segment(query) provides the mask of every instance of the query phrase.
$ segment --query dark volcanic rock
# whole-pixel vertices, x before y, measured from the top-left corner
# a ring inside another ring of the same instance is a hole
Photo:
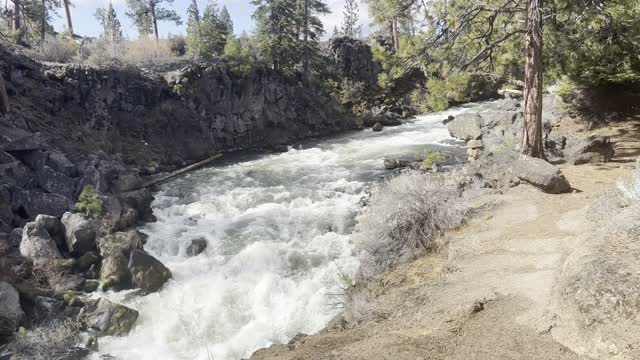
[[[355,39],[348,37],[338,37],[330,39],[329,48],[339,69],[339,74],[354,81],[364,82],[369,86],[375,86],[377,82],[377,78],[381,68],[380,64],[373,61],[373,57],[370,46],[361,40]]]
[[[608,162],[613,157],[615,153],[614,149],[609,137],[605,136],[591,136],[582,140],[581,140],[568,148],[565,152],[568,163],[575,165],[590,163]]]
[[[101,298],[97,301],[86,305],[82,310],[79,316],[81,323],[89,329],[95,331],[98,336],[123,336],[129,333],[136,321],[139,315],[137,311],[115,303],[113,303],[105,298]]]
[[[22,209],[26,218],[31,219],[35,218],[36,215],[43,214],[60,217],[66,212],[73,208],[73,203],[69,198],[59,194],[45,193],[34,190],[26,190],[16,189],[13,194],[12,199],[12,204],[15,212],[17,210]]]
[[[78,256],[83,254],[96,248],[96,239],[97,231],[95,223],[91,220],[87,219],[80,215],[67,212],[62,217],[61,221],[64,225],[66,242],[68,248],[71,253]]]
[[[39,186],[47,192],[61,194],[70,199],[74,198],[75,181],[63,174],[55,171],[51,168],[47,166],[43,166],[37,170],[37,175]]]
[[[37,215],[35,219],[36,227],[40,227],[44,228],[54,241],[60,250],[67,249],[65,233],[65,229],[60,219],[54,216],[39,214],[41,215]]]
[[[135,288],[139,288],[147,292],[154,292],[160,290],[164,284],[172,277],[170,270],[164,266],[161,262],[152,256],[141,250],[132,250],[129,261],[128,266],[132,276],[132,282]]]
[[[207,247],[207,243],[205,239],[203,238],[196,238],[198,239],[193,239],[189,245],[186,250],[188,256],[194,256],[198,255],[203,252],[206,248]]]

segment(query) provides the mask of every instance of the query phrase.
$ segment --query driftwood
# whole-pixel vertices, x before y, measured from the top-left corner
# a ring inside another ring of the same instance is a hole
[[[9,101],[5,86],[4,81],[1,75],[0,76],[0,115],[8,113],[10,109],[9,106]]]
[[[222,154],[216,154],[206,159],[180,169],[169,174],[153,180],[147,182],[142,185],[142,188],[146,188],[158,185],[176,177],[187,173],[201,168],[218,159],[222,157]]]

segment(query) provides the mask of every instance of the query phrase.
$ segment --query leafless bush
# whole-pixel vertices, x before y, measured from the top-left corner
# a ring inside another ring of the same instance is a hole
[[[350,323],[361,323],[374,320],[379,316],[376,312],[376,307],[371,298],[370,294],[366,289],[352,288],[348,293],[344,314],[345,320]]]
[[[354,239],[361,263],[360,276],[365,279],[382,272],[389,267],[411,260],[424,251],[433,249],[437,247],[436,239],[446,231],[461,224],[468,208],[457,185],[456,173],[427,175],[420,172],[408,172],[384,182],[373,188],[369,204],[359,216],[359,222],[354,235]]]
[[[155,48],[155,41],[151,38],[139,38],[141,39],[126,42],[126,51],[121,58],[125,63],[135,65],[150,65],[165,64],[176,60],[175,56],[170,52],[168,39],[162,39],[159,41],[157,52]]]
[[[73,61],[78,52],[79,46],[74,40],[61,38],[62,37],[48,36],[34,55],[38,60],[43,61],[61,63],[68,63]]]
[[[53,323],[46,327],[42,327],[27,331],[23,334],[18,334],[9,345],[9,350],[15,353],[14,358],[17,360],[47,360],[61,358],[61,355],[69,353],[80,341],[80,333],[78,325],[70,320]]]

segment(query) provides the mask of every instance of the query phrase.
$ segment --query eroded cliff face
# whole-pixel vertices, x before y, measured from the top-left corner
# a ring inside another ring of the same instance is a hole
[[[269,70],[258,70],[250,76],[242,77],[232,72],[223,64],[190,64],[170,72],[153,72],[136,69],[97,68],[75,65],[43,65],[0,47],[0,73],[5,80],[10,104],[10,113],[0,116],[0,212],[0,233],[22,225],[41,213],[58,216],[71,209],[84,185],[93,185],[103,194],[116,194],[140,188],[140,175],[169,170],[208,157],[214,153],[250,149],[282,148],[307,137],[327,135],[356,127],[352,116],[321,89],[288,80]]]

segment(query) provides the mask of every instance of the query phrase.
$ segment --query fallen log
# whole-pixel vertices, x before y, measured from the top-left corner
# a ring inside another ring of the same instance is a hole
[[[161,184],[176,177],[201,168],[222,157],[222,154],[216,154],[204,160],[195,163],[175,171],[171,173],[156,179],[151,180],[143,184],[141,188],[146,188]]]
[[[0,115],[2,115],[8,113],[10,109],[9,106],[9,101],[5,86],[4,81],[1,75],[0,76]]]

